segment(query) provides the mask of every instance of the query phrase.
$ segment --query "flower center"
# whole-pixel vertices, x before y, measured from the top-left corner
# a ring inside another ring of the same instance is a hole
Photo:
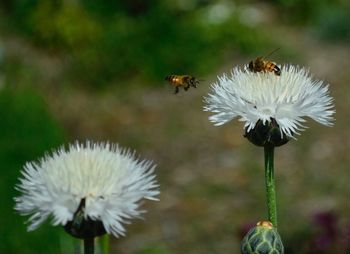
[[[264,107],[260,107],[260,112],[264,114],[270,116],[274,116],[276,112],[276,111],[275,107],[271,106],[262,106]],[[258,108],[259,110],[259,107]]]

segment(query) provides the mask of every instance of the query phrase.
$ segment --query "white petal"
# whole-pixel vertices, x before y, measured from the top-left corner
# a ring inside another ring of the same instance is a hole
[[[156,200],[159,193],[158,185],[155,179],[154,171],[155,167],[152,162],[146,160],[140,161],[136,159],[134,153],[120,148],[116,145],[107,144],[96,144],[89,141],[84,144],[70,145],[67,151],[62,148],[54,152],[51,156],[47,155],[38,162],[26,163],[20,179],[16,189],[22,192],[21,196],[15,198],[16,204],[15,209],[24,215],[32,215],[29,219],[29,230],[34,230],[51,215],[53,219],[53,225],[64,225],[71,220],[82,199],[86,200],[84,212],[84,216],[96,220],[101,220],[107,231],[117,236],[126,234],[123,224],[130,222],[126,219],[139,218],[141,211],[138,202],[142,199]]]
[[[235,118],[239,117],[239,120],[245,122],[244,126],[248,132],[254,127],[258,120],[265,122],[273,118],[277,121],[283,134],[291,137],[296,134],[305,129],[304,123],[308,117],[324,125],[331,126],[334,120],[333,115],[335,111],[333,103],[333,98],[329,96],[329,86],[318,80],[313,80],[307,70],[289,65],[281,68],[281,76],[278,76],[273,73],[254,73],[247,71],[247,67],[243,70],[235,67],[232,71],[230,77],[225,74],[218,78],[219,81],[211,86],[211,92],[204,100],[205,103],[204,110],[214,113],[208,119],[216,125],[222,125]]]

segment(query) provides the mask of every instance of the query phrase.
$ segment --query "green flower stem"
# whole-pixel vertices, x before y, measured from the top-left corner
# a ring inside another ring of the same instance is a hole
[[[102,254],[107,254],[111,253],[109,251],[109,234],[105,234],[102,238],[101,236],[101,244]]]
[[[84,254],[94,254],[94,238],[85,238],[84,241]]]
[[[274,146],[264,146],[265,164],[265,178],[266,192],[267,198],[268,218],[271,223],[272,223],[275,228],[277,228],[277,215],[276,194],[275,186],[274,171]]]

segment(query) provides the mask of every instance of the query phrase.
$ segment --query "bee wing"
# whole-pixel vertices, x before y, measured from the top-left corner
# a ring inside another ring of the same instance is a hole
[[[265,56],[263,57],[264,59],[270,56],[274,53],[280,49],[281,48],[277,48],[275,49],[269,53]]]

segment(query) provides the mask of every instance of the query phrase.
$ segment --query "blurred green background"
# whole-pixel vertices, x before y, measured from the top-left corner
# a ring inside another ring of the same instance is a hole
[[[254,58],[280,48],[271,58],[279,64],[291,63],[309,68],[315,77],[331,84],[330,89],[336,105],[336,126],[328,128],[309,121],[309,128],[298,139],[276,150],[276,173],[278,196],[280,232],[288,253],[350,253],[350,206],[347,197],[350,191],[349,162],[350,137],[348,133],[350,98],[350,44],[350,2],[345,0],[214,1],[202,0],[131,0],[127,1],[95,0],[1,0],[0,5],[0,186],[2,200],[0,208],[0,253],[74,253],[77,242],[64,234],[62,229],[46,223],[35,232],[26,233],[25,219],[14,212],[14,196],[19,195],[14,188],[24,164],[63,144],[77,140],[111,141],[137,150],[141,157],[151,159],[158,164],[157,173],[161,188],[160,203],[145,203],[144,207],[148,210],[144,221],[136,221],[127,226],[128,234],[126,238],[112,239],[111,245],[112,253],[162,254],[185,253],[238,253],[241,235],[248,225],[266,218],[262,150],[251,145],[243,138],[242,123],[234,121],[221,127],[214,127],[207,119],[209,114],[202,111],[202,97],[208,93],[210,84],[223,72],[229,72],[233,66],[245,64]],[[163,78],[170,74],[191,74],[203,80],[199,88],[175,95]]]

